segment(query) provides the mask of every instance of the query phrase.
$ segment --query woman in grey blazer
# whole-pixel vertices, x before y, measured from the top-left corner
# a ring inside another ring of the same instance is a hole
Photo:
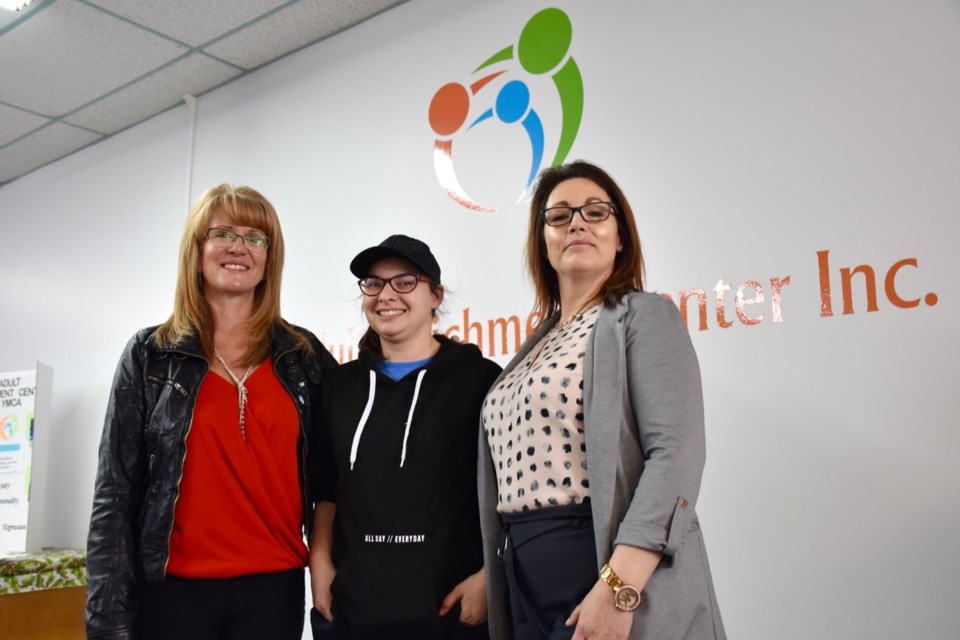
[[[579,161],[542,171],[532,199],[526,261],[535,287],[535,310],[544,321],[493,385],[484,403],[479,484],[491,637],[503,640],[611,639],[726,639],[695,509],[705,456],[702,398],[698,363],[686,329],[673,303],[642,290],[643,261],[633,213],[620,188],[606,172],[590,163]]]

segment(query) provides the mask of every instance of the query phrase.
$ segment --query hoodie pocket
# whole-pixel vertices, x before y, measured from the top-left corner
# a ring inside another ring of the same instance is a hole
[[[441,620],[438,614],[441,602],[445,594],[441,593],[442,575],[442,559],[439,553],[364,552],[351,554],[341,562],[331,588],[335,618],[346,625],[352,637],[363,639],[380,639],[388,637],[414,637],[427,639],[439,636]]]

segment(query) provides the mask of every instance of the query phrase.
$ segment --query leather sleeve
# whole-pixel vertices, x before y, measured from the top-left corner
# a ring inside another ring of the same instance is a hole
[[[141,332],[129,341],[118,365],[110,395],[100,447],[87,551],[88,598],[86,608],[87,638],[133,638],[136,618],[136,527],[142,500],[146,466],[143,432],[145,415],[143,366],[145,333]]]

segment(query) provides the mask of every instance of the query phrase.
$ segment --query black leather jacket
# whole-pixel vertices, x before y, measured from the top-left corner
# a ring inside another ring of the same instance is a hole
[[[185,456],[185,441],[191,425],[196,397],[209,366],[196,339],[160,348],[152,339],[156,326],[139,331],[129,342],[119,362],[109,402],[101,444],[88,542],[86,626],[88,638],[135,638],[137,607],[137,584],[141,581],[159,581],[165,577],[174,513]],[[287,324],[276,323],[272,337],[272,362],[277,377],[294,401],[300,418],[299,462],[305,526],[308,539],[311,520],[306,468],[307,449],[319,395],[319,385],[324,371],[336,366],[336,362],[314,335],[299,328],[313,346],[313,354],[300,352]]]

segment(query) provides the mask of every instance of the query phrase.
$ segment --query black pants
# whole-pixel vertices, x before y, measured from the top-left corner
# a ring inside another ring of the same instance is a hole
[[[499,544],[507,578],[514,640],[567,640],[572,638],[575,627],[566,627],[565,622],[596,582],[598,578],[596,550],[590,504],[584,504],[539,509],[527,512],[502,514],[503,527]]]
[[[299,569],[220,579],[193,579],[168,577],[162,582],[144,583],[139,586],[139,638],[145,640],[301,640],[304,620],[304,570]]]
[[[458,605],[447,614],[449,622],[442,636],[443,640],[490,640],[488,625],[484,623],[477,625],[468,625],[459,621],[460,610]],[[315,607],[310,612],[311,626],[314,640],[345,640],[345,636],[336,629],[333,623],[325,619]],[[393,638],[390,640],[404,640],[401,638]]]

